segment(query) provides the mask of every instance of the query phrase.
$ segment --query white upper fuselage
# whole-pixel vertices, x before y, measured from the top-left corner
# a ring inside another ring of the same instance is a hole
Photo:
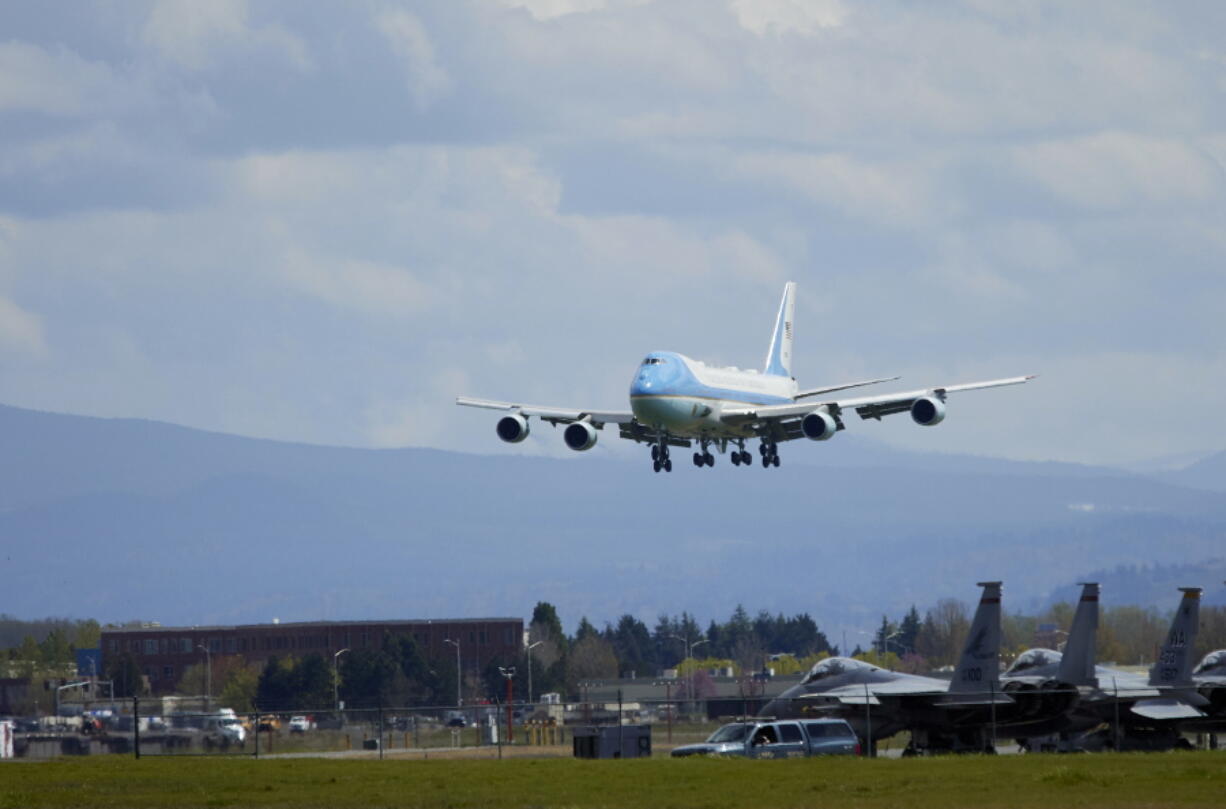
[[[674,352],[651,352],[640,365],[630,386],[630,404],[636,420],[679,437],[742,437],[752,434],[720,422],[720,415],[724,407],[791,404],[798,392],[798,384],[791,377],[730,368],[712,367]]]

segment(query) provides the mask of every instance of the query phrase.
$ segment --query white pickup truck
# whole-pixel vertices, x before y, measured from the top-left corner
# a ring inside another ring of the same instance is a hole
[[[216,715],[205,717],[203,724],[203,740],[206,748],[218,747],[227,748],[233,745],[244,747],[246,738],[246,730],[232,709],[221,709]]]

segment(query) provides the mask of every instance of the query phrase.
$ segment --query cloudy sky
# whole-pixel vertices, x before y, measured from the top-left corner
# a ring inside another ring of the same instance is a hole
[[[1226,448],[1218,422],[1226,401],[1226,5],[1214,2],[841,2],[834,0],[574,0],[286,2],[91,2],[0,5],[0,403],[64,412],[150,418],[253,436],[354,446],[429,446],[487,452],[565,453],[550,430],[513,449],[497,445],[491,414],[455,408],[455,394],[622,408],[632,370],[646,350],[667,349],[738,367],[760,365],[783,282],[798,280],[796,371],[804,387],[900,373],[909,387],[1038,372],[1028,387],[959,396],[939,430],[916,429],[906,418],[852,428],[901,447],[1114,464]]]

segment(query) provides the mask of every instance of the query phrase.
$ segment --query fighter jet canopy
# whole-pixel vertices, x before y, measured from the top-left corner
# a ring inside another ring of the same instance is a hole
[[[1196,674],[1202,674],[1207,673],[1215,669],[1220,669],[1226,673],[1226,648],[1208,653],[1197,666],[1193,673]]]
[[[867,671],[878,670],[876,666],[852,658],[832,657],[821,660],[813,666],[803,682],[807,684],[855,670]]]
[[[1018,657],[1006,672],[1006,676],[1024,674],[1026,671],[1058,663],[1062,657],[1060,653],[1052,650],[1038,648],[1025,651]]]

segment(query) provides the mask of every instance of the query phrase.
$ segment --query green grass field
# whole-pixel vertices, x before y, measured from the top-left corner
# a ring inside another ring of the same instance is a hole
[[[649,760],[583,761],[569,759],[399,760],[152,758],[138,760],[113,756],[0,765],[0,808],[21,809],[44,807],[350,807],[646,807],[661,809],[689,807],[932,807],[938,809],[1009,807],[1220,807],[1226,804],[1226,756],[1217,751],[1169,754],[968,757],[898,760],[829,759],[764,761],[654,758]]]

